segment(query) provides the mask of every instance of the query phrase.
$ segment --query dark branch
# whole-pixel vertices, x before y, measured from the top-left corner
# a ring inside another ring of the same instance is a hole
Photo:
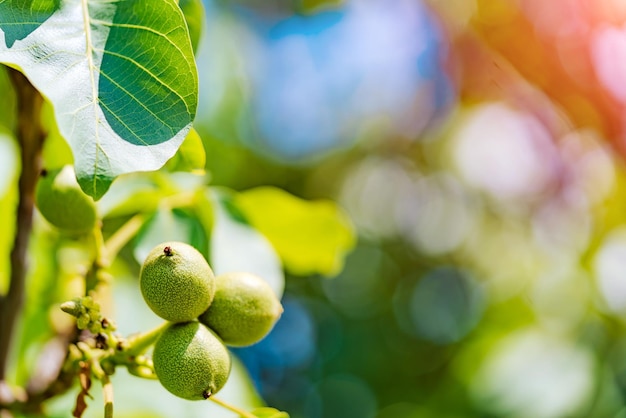
[[[21,312],[25,293],[25,282],[28,266],[28,244],[32,227],[35,189],[41,169],[41,152],[44,140],[46,135],[41,126],[40,119],[43,101],[42,97],[23,74],[16,70],[9,68],[7,70],[15,90],[17,101],[17,122],[15,135],[21,149],[21,173],[19,179],[19,197],[16,220],[16,230],[13,247],[10,255],[11,269],[10,282],[8,292],[0,301],[0,383],[5,380],[15,327]]]

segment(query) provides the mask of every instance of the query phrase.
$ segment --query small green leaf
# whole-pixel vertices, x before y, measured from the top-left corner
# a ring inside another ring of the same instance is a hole
[[[229,193],[213,189],[208,194],[213,203],[213,228],[211,232],[210,255],[211,264],[216,274],[238,271],[254,273],[267,281],[280,298],[284,289],[284,276],[280,260],[270,242],[261,234],[249,225],[244,223],[238,214],[231,211],[230,201],[232,197]]]
[[[201,0],[180,0],[179,5],[184,15],[187,25],[193,50],[196,52],[200,41],[204,21],[205,13],[203,5]]]
[[[206,155],[202,140],[196,130],[192,128],[189,132],[175,155],[168,161],[166,166],[169,171],[186,171],[200,174],[204,172],[206,160]]]
[[[252,225],[270,240],[288,270],[297,275],[308,275],[318,273],[329,276],[335,275],[342,269],[345,256],[355,245],[355,237],[351,223],[342,210],[331,201],[305,201],[277,188],[269,187],[262,187],[243,192],[234,198],[234,203],[244,214]]]
[[[289,418],[289,414],[285,412],[277,410],[277,409],[269,407],[260,407],[262,408],[257,408],[250,412],[256,417],[259,418]]]

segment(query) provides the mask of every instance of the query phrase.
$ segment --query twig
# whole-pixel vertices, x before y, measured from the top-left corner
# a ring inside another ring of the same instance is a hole
[[[108,375],[105,374],[102,380],[103,388],[104,410],[104,418],[113,418],[113,386]]]
[[[15,325],[19,317],[25,296],[25,280],[28,266],[27,253],[28,244],[32,226],[32,220],[35,190],[41,169],[41,151],[46,134],[39,123],[43,101],[42,97],[23,74],[16,70],[6,68],[16,92],[18,116],[16,134],[21,150],[21,172],[18,185],[19,191],[19,198],[16,221],[17,226],[13,246],[10,257],[11,271],[9,288],[6,296],[0,299],[0,381],[5,380],[8,366],[8,362]]]
[[[208,398],[208,399],[225,408],[240,415],[240,417],[245,418],[257,418],[256,416],[248,412],[230,404],[223,401],[212,396]]]
[[[128,339],[127,344],[128,344],[124,353],[127,356],[136,356],[141,354],[144,352],[154,343],[161,333],[172,324],[166,321],[151,330],[142,333],[131,337]]]
[[[112,234],[104,244],[106,254],[109,260],[111,260],[115,258],[119,252],[139,230],[145,221],[145,215],[139,213],[131,218],[123,225]]]
[[[167,208],[173,208],[188,207],[193,205],[196,200],[196,193],[192,192],[180,192],[166,197],[161,200],[160,205]]]

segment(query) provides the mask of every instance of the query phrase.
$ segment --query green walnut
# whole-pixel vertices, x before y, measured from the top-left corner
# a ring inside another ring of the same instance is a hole
[[[282,305],[271,287],[261,278],[251,273],[239,272],[233,272],[216,277],[216,292],[213,301],[207,310],[198,319],[213,330],[228,346],[246,346],[254,344],[264,338],[271,330],[283,311]]]
[[[149,253],[142,266],[140,274],[140,288],[147,305],[160,317],[172,322],[184,322],[196,319],[210,305],[215,293],[215,278],[213,272],[208,263],[201,253],[192,246],[182,242],[165,242],[154,247]]]
[[[62,169],[51,171],[42,171],[36,190],[35,199],[37,207],[44,218],[51,224],[58,228],[72,232],[90,232],[94,227],[97,220],[96,207],[93,199],[81,190],[76,179],[74,170],[71,165],[66,165]]]
[[[153,354],[154,370],[161,384],[170,392],[179,397],[190,400],[199,400],[206,399],[220,390],[227,381],[231,367],[231,360],[228,350],[216,335],[204,325],[196,321],[174,324],[168,328],[160,335],[155,344]]]

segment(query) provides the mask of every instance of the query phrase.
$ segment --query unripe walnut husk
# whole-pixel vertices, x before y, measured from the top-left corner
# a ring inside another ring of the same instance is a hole
[[[215,278],[212,270],[203,255],[192,246],[182,242],[165,242],[154,247],[147,256],[142,266],[140,274],[140,288],[145,301],[152,310],[160,317],[172,322],[184,322],[194,320],[207,309],[213,299],[215,291]]]
[[[190,400],[199,400],[206,399],[220,390],[226,382],[230,373],[231,365],[231,359],[228,350],[216,335],[204,325],[196,321],[174,324],[162,333],[155,344],[153,354],[153,361],[155,372],[162,385],[170,392],[179,397]]]
[[[35,199],[36,205],[39,211],[46,220],[57,228],[76,233],[85,233],[91,231],[95,226],[97,219],[96,207],[93,199],[81,190],[76,179],[74,170],[71,165],[66,165],[62,169],[50,171],[43,170],[36,188]]]
[[[225,344],[232,346],[247,346],[257,343],[269,333],[283,312],[283,308],[277,296],[265,280],[251,273],[239,272],[235,272],[216,276],[216,294],[207,311],[200,316],[199,320],[210,328],[222,339]]]

